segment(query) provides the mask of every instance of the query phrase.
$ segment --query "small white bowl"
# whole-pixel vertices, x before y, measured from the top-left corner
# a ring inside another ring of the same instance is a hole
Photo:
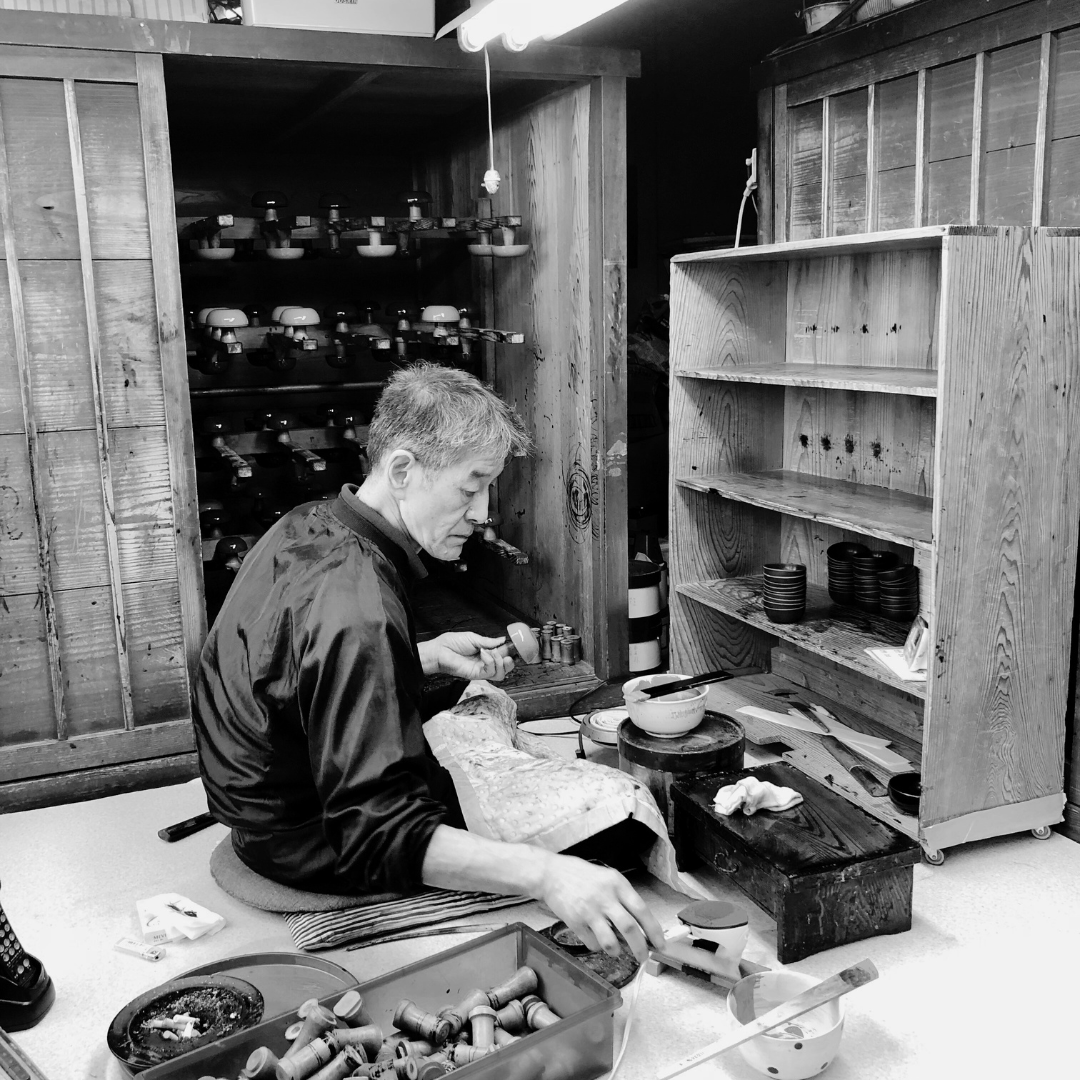
[[[512,245],[491,245],[491,249],[490,254],[496,257],[505,258],[512,258],[521,257],[529,251],[530,244],[514,244]]]
[[[225,247],[211,248],[197,248],[195,253],[199,259],[209,261],[224,261],[232,259],[236,253],[236,247]]]
[[[398,249],[397,244],[358,244],[356,250],[360,256],[366,258],[385,258],[393,256]]]
[[[276,248],[266,248],[266,254],[268,258],[282,261],[302,259],[305,253],[305,249],[301,247],[276,247]]]
[[[842,999],[835,999],[765,1034],[757,1036],[738,1046],[744,1060],[757,1071],[773,1080],[807,1080],[822,1073],[832,1061],[839,1047],[843,1030],[844,1006]],[[753,974],[741,979],[729,993],[727,1003],[729,1014],[738,1024],[748,1023],[798,994],[816,985],[820,980],[808,975],[780,970]]]
[[[492,256],[492,245],[481,243],[471,243],[466,246],[469,254],[475,256]]]
[[[460,318],[459,310],[451,305],[428,305],[421,311],[420,321],[427,323],[457,323]]]
[[[705,714],[708,691],[708,686],[703,686],[681,691],[670,697],[635,699],[634,690],[666,683],[680,681],[691,676],[669,673],[663,673],[638,677],[623,684],[623,696],[632,722],[648,734],[658,738],[676,738],[689,732],[699,725]]]

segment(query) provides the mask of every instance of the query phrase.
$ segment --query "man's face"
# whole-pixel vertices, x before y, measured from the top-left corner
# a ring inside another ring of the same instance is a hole
[[[411,477],[399,504],[402,520],[410,536],[430,555],[443,561],[453,561],[459,557],[464,543],[472,534],[474,524],[482,524],[488,517],[489,486],[503,471],[503,459],[470,458],[441,470],[430,470],[422,467]]]

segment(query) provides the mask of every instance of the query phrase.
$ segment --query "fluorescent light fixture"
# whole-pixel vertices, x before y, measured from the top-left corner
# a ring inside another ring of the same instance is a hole
[[[502,37],[504,46],[511,51],[520,51],[535,39],[552,40],[618,6],[623,0],[518,0],[473,0],[470,8],[451,24],[443,27],[438,36],[456,26],[460,46],[464,51],[477,52],[496,37]]]

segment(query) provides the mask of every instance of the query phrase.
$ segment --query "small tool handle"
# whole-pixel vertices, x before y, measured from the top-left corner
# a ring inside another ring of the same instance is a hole
[[[164,828],[158,831],[158,836],[163,840],[170,843],[184,838],[202,830],[214,824],[216,819],[208,812],[201,814]]]
[[[635,688],[637,691],[644,694],[648,697],[660,697],[704,684],[726,680],[733,677],[731,673],[721,670],[712,672],[673,682],[658,684],[646,687]]]
[[[823,746],[850,774],[871,797],[881,797],[887,794],[887,788],[879,782],[870,770],[865,767],[864,760],[859,757],[840,740],[833,735],[821,735],[820,740]]]

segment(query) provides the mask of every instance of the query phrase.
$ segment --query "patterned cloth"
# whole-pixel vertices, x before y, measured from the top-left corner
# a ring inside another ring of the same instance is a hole
[[[418,894],[370,906],[323,912],[291,913],[284,916],[297,948],[307,951],[315,951],[382,938],[395,931],[413,929],[472,914],[528,903],[530,898],[519,896],[503,896],[480,892],[462,892],[434,889]]]

